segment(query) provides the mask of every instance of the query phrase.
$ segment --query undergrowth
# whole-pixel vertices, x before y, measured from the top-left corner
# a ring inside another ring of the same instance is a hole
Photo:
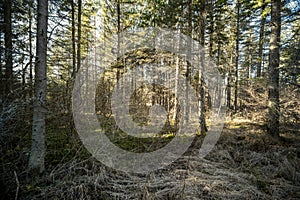
[[[241,103],[241,109],[238,114],[228,114],[224,129],[216,146],[205,158],[198,158],[198,150],[204,137],[199,135],[187,153],[166,168],[157,170],[146,175],[134,174],[128,174],[108,168],[92,157],[82,144],[78,135],[70,124],[65,124],[65,120],[60,120],[63,116],[57,116],[55,120],[48,119],[46,135],[47,152],[45,160],[46,171],[39,176],[31,177],[27,170],[31,139],[30,135],[31,129],[29,124],[18,131],[14,131],[12,136],[1,139],[0,194],[1,199],[285,199],[300,199],[300,193],[300,110],[299,95],[293,87],[287,87],[282,90],[281,100],[282,112],[280,132],[281,140],[276,140],[266,134],[265,120],[267,109],[264,103],[266,96],[258,82],[252,89],[244,91],[244,99]],[[165,137],[150,138],[140,141],[127,137],[121,132],[116,131],[107,134],[113,142],[121,148],[135,152],[151,151],[160,148],[169,142],[175,135],[167,133]],[[118,130],[107,126],[107,130]]]

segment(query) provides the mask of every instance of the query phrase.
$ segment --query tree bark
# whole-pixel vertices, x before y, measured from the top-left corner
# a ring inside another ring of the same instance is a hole
[[[233,65],[234,67],[233,52],[234,51],[231,51],[230,56],[230,62],[228,71],[227,84],[227,107],[230,109],[232,109],[231,102],[231,91],[232,85],[231,87],[232,74],[232,70],[231,72]]]
[[[209,30],[210,28],[209,41],[209,54],[210,58],[213,58],[213,51],[214,37],[213,32],[214,34],[214,7],[215,5],[214,0],[211,0],[210,3],[209,13],[210,25]]]
[[[48,0],[39,0],[38,4],[37,29],[37,34],[36,53],[37,59],[35,67],[35,74],[34,109],[33,114],[32,137],[32,143],[31,152],[29,160],[29,170],[36,173],[41,173],[45,170],[44,161],[45,153],[46,149],[45,142],[45,126],[46,104],[46,100],[47,78],[46,76],[47,72],[47,32],[48,10]]]
[[[240,31],[240,4],[239,0],[237,0],[237,22],[236,39],[236,52],[235,69],[235,87],[234,104],[234,109],[235,113],[237,112],[238,108],[238,81],[239,75],[238,71],[239,61],[239,49]]]
[[[266,19],[264,15],[263,17],[263,13],[265,9],[266,5],[264,0],[262,0],[261,17],[260,32],[259,39],[259,43],[258,58],[257,75],[257,77],[261,77],[262,70],[263,54],[264,35],[264,31]]]
[[[178,99],[177,101],[178,95],[178,86],[179,72],[179,68],[180,60],[179,56],[176,56],[176,67],[175,84],[175,89],[174,106],[174,113],[173,118],[174,124],[177,129],[178,126]],[[181,44],[181,42],[180,37],[178,42],[179,48]],[[181,32],[180,28],[179,30],[179,34]]]
[[[190,120],[190,109],[189,94],[189,90],[188,86],[190,82],[190,62],[187,62],[186,65],[186,72],[185,77],[186,75],[185,94],[185,103],[184,112],[185,120],[185,124],[188,124]],[[188,8],[187,12],[188,16],[187,35],[188,35],[192,38],[193,36],[193,32],[192,34],[193,29],[192,24],[192,11],[193,13],[192,6],[192,0],[189,0],[187,3]],[[191,59],[191,52],[192,44],[188,39],[188,44],[187,61],[190,61]]]
[[[73,68],[72,74],[72,78],[75,79],[76,75],[76,48],[75,31],[75,5],[74,0],[71,0],[71,13],[72,17],[71,21],[72,25],[71,29],[72,39],[72,70]]]
[[[117,62],[120,62],[120,50],[121,38],[121,34],[120,36],[121,32],[121,4],[120,0],[117,0],[116,4],[117,3],[116,7],[117,11]],[[117,75],[116,73],[117,82],[119,81],[121,74],[120,70],[121,69],[117,68],[117,73],[116,71]],[[125,72],[125,65],[124,67],[124,74]]]
[[[12,0],[6,0],[3,2],[4,8],[4,22],[5,42],[5,95],[8,95],[12,89],[13,66],[12,51],[12,24],[11,17]]]
[[[280,51],[280,43],[281,21],[281,0],[272,0],[271,5],[271,27],[270,46],[269,67],[268,102],[268,115],[269,113],[268,122],[268,133],[278,140],[279,137],[279,118],[280,114],[279,101],[279,73]]]
[[[34,94],[33,93],[33,55],[32,38],[32,10],[33,2],[31,1],[30,0],[28,12],[29,20],[29,52],[30,56],[29,65],[29,85],[30,89],[29,94],[30,98],[32,98]]]
[[[199,96],[200,96],[198,104],[200,113],[199,114],[200,130],[203,135],[208,130],[206,125],[205,112],[206,112],[205,107],[205,91],[203,78],[204,76],[204,72],[205,68],[204,67],[205,53],[203,50],[201,57],[200,56],[201,61],[200,66],[201,64],[201,68],[199,71]],[[205,0],[203,0],[199,3],[201,3],[201,16],[200,35],[200,44],[204,51],[205,39],[205,31],[206,25],[205,27],[206,21],[206,11]]]
[[[78,72],[81,66],[81,22],[82,20],[81,21],[82,10],[81,12],[82,8],[82,0],[78,0],[78,22],[77,43],[77,67],[76,72]]]

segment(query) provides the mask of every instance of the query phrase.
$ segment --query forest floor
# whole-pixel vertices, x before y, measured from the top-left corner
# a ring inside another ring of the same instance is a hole
[[[263,123],[257,122],[241,117],[236,117],[226,122],[224,129],[216,146],[204,159],[197,156],[198,148],[194,148],[166,168],[158,170],[147,175],[133,175],[115,171],[104,166],[87,154],[82,156],[83,149],[76,149],[75,153],[65,153],[62,160],[58,159],[56,164],[48,153],[48,158],[51,162],[46,173],[36,178],[30,178],[22,172],[10,180],[9,190],[11,195],[6,196],[14,199],[16,194],[21,199],[300,199],[300,127],[286,128],[282,125],[281,132],[282,139],[277,141],[266,135]],[[72,154],[70,159],[65,158],[67,154]],[[59,157],[54,151],[54,158]],[[61,151],[58,147],[54,149]]]
[[[267,134],[265,117],[267,112],[264,89],[258,87],[244,92],[244,106],[238,114],[228,117],[220,138],[212,151],[204,158],[198,157],[198,151],[204,137],[200,135],[190,149],[182,156],[170,165],[165,168],[157,170],[146,175],[128,174],[106,167],[90,155],[84,147],[76,134],[71,132],[65,124],[68,119],[64,120],[62,116],[56,116],[56,121],[47,120],[47,148],[45,162],[46,171],[38,176],[31,177],[27,170],[31,142],[30,131],[30,123],[22,127],[25,133],[20,132],[10,139],[0,140],[0,199],[26,199],[30,200],[37,199],[141,199],[145,200],[162,199],[300,199],[300,93],[288,88],[282,89],[280,140],[275,140]]]

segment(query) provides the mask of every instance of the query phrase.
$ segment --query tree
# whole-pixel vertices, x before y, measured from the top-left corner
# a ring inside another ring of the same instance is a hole
[[[74,0],[72,0],[71,3],[71,19],[72,27],[71,25],[72,39],[72,65],[73,69],[72,74],[72,78],[75,78],[76,70],[76,47],[75,30],[75,4]]]
[[[282,22],[285,26],[282,27],[281,43],[285,45],[281,45],[280,58],[281,56],[280,64],[281,68],[280,75],[280,81],[297,86],[299,86],[300,82],[300,22],[300,7],[291,7],[291,5],[287,4],[282,10],[282,16],[283,20]]]
[[[54,98],[49,98],[47,104],[53,113],[60,113],[63,117],[67,117],[67,121],[69,121],[70,127],[73,127],[73,123],[71,111],[71,97],[73,85],[77,72],[80,68],[81,63],[80,62],[86,58],[92,46],[92,42],[95,36],[94,34],[95,27],[92,20],[95,17],[97,4],[90,0],[87,0],[83,2],[81,2],[74,0],[70,1],[56,1],[54,6],[49,6],[49,13],[51,10],[51,18],[49,18],[49,22],[48,29],[51,34],[48,34],[49,38],[48,39],[48,49],[47,53],[48,55],[47,61],[48,69],[48,80],[47,95]],[[82,9],[83,4],[86,6]]]
[[[81,64],[81,26],[82,20],[81,22],[82,10],[81,12],[82,8],[82,0],[78,0],[78,28],[77,32],[78,30],[77,37],[77,70],[76,68],[77,72],[78,72],[80,68]]]
[[[269,71],[268,94],[268,133],[278,140],[279,136],[279,117],[280,113],[279,102],[279,73],[280,51],[280,44],[281,22],[281,0],[272,0],[271,5],[271,33],[270,40]]]
[[[238,81],[239,75],[238,71],[239,65],[239,54],[240,56],[239,50],[240,32],[240,2],[241,1],[237,0],[237,15],[236,32],[236,51],[235,68],[235,86],[234,103],[234,111],[237,112],[238,106]]]
[[[266,16],[265,12],[266,4],[265,0],[262,0],[261,13],[261,21],[260,26],[259,43],[258,58],[257,73],[257,77],[261,77],[262,68],[263,54],[264,37],[265,33],[264,35],[265,30]]]
[[[29,93],[31,98],[33,95],[33,56],[32,37],[33,39],[32,32],[32,23],[33,19],[32,14],[32,9],[33,3],[31,0],[28,7],[29,29],[29,57],[30,55],[29,62],[29,81],[30,91]]]
[[[208,130],[206,125],[205,114],[205,90],[204,81],[202,80],[204,76],[203,74],[204,74],[203,70],[204,70],[204,62],[205,53],[203,52],[201,56],[201,62],[202,70],[199,70],[199,88],[200,98],[198,103],[199,107],[199,115],[200,127],[201,127],[200,131],[204,134]],[[198,3],[200,3],[200,25],[199,38],[201,46],[204,48],[205,42],[205,31],[206,25],[205,27],[206,19],[206,5],[204,0],[202,0]]]
[[[12,89],[13,67],[12,48],[12,13],[11,15],[12,1],[10,0],[5,0],[3,4],[4,8],[4,22],[5,42],[5,95],[9,95],[8,94]]]
[[[38,13],[37,24],[37,29],[36,52],[37,60],[35,66],[35,75],[34,98],[33,123],[32,126],[32,143],[31,152],[29,160],[29,169],[33,172],[37,172],[41,173],[45,170],[44,163],[45,152],[46,148],[45,143],[45,126],[46,104],[47,72],[47,35],[48,13],[48,0],[39,0],[37,9]]]

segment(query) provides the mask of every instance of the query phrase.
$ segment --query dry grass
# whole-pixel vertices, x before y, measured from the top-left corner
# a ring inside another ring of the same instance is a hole
[[[282,105],[284,109],[282,113],[281,140],[277,141],[266,135],[265,120],[266,107],[264,107],[265,96],[259,91],[250,91],[244,104],[245,111],[228,119],[220,139],[212,152],[202,160],[197,155],[199,148],[195,147],[165,169],[158,170],[147,175],[127,174],[107,168],[87,154],[79,155],[82,150],[76,150],[80,145],[75,143],[75,153],[70,153],[73,157],[64,156],[61,161],[49,164],[47,172],[40,177],[30,178],[26,173],[20,172],[23,168],[7,170],[6,181],[9,183],[1,183],[9,188],[10,194],[6,196],[13,199],[17,189],[19,199],[139,199],[149,200],[172,199],[300,199],[300,145],[299,114],[300,110],[298,96],[288,96],[295,93],[292,88],[287,88],[286,95],[282,97]],[[52,154],[57,158],[59,149]],[[257,100],[250,100],[256,96]],[[260,92],[261,96],[255,94]],[[49,151],[54,151],[50,147]]]
[[[60,164],[50,172],[30,183],[21,184],[21,199],[143,199],[147,200],[172,199],[293,199],[300,199],[300,143],[285,141],[275,141],[264,134],[264,129],[247,119],[238,118],[227,124],[218,143],[210,154],[202,160],[197,155],[197,149],[192,150],[189,154],[183,156],[167,168],[155,171],[147,175],[127,174],[107,168],[92,158],[85,160],[73,159],[66,163]]]

